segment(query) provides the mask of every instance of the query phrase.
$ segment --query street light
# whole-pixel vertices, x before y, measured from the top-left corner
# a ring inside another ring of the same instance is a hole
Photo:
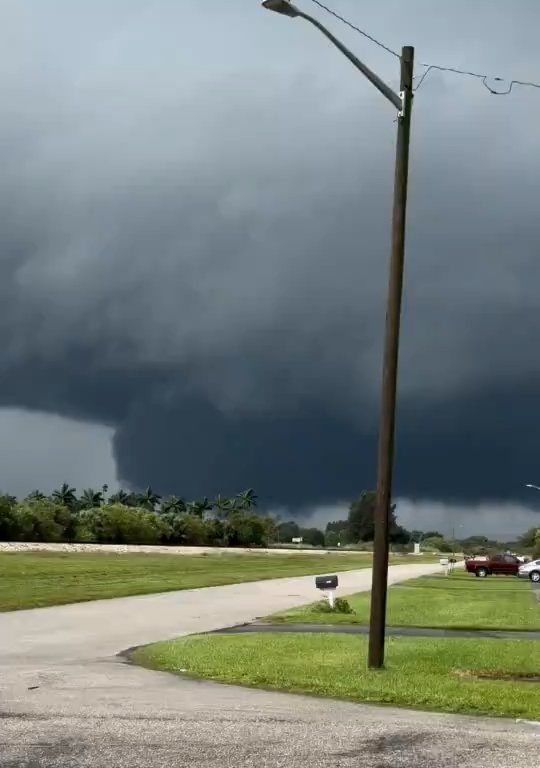
[[[389,510],[391,501],[399,343],[404,257],[406,208],[412,98],[414,47],[402,47],[401,59],[400,94],[396,93],[350,51],[325,27],[316,19],[300,10],[287,0],[265,0],[262,4],[265,8],[292,18],[303,18],[322,32],[387,99],[398,110],[396,155],[391,245],[382,379],[382,387],[378,450],[377,495],[374,524],[374,545],[368,661],[370,668],[381,668],[384,662],[384,654],[389,542]]]
[[[536,485],[527,483],[525,487],[538,490],[540,491],[540,487]]]

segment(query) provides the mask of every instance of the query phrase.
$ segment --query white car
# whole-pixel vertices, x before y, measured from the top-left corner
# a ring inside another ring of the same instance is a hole
[[[540,558],[520,566],[518,572],[518,577],[523,578],[529,578],[532,582],[536,583],[540,583]]]

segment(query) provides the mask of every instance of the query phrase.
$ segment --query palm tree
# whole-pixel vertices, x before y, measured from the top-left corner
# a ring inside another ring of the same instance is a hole
[[[37,489],[35,489],[28,494],[26,498],[26,501],[40,501],[46,499],[46,495]]]
[[[114,494],[109,497],[109,503],[114,504],[120,504],[124,505],[129,506],[130,496],[125,490],[121,489]]]
[[[102,491],[96,491],[92,488],[88,488],[83,491],[79,499],[79,508],[82,510],[95,508],[101,506],[104,500]]]
[[[215,498],[212,503],[212,507],[216,513],[219,518],[225,518],[228,514],[231,509],[232,505],[231,500],[222,496],[220,493]]]
[[[138,505],[150,511],[154,511],[156,506],[161,501],[161,496],[155,492],[153,490],[149,485],[143,492],[137,495],[137,499]]]
[[[60,488],[54,490],[51,497],[53,501],[66,507],[71,510],[75,509],[77,505],[76,489],[72,487],[67,483],[64,482]]]
[[[239,509],[243,509],[248,510],[256,506],[257,497],[253,490],[254,489],[248,489],[238,494],[236,498]]]
[[[160,510],[160,514],[165,515],[177,515],[182,513],[186,511],[186,504],[184,500],[174,495],[172,495],[163,499],[161,503]]]
[[[5,506],[6,506],[12,509],[16,506],[17,502],[17,497],[9,494],[4,494],[0,492],[0,498]]]
[[[190,502],[186,505],[186,511],[187,513],[197,517],[202,518],[205,512],[211,510],[212,506],[206,496],[201,500],[197,500]]]

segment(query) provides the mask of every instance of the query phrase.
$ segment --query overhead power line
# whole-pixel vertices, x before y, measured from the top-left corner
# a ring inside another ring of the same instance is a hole
[[[493,95],[506,95],[510,93],[514,85],[530,87],[540,89],[540,83],[528,81],[523,81],[515,79],[507,80],[505,78],[476,73],[451,67],[446,67],[433,64],[426,64],[422,63],[420,66],[427,68],[420,78],[414,89],[416,92],[420,87],[431,70],[437,70],[472,77],[480,80],[485,88]],[[507,83],[506,90],[499,90],[491,86],[488,81],[494,82]]]
[[[360,28],[356,26],[343,17],[338,14],[318,0],[312,0],[313,3],[321,8],[369,40],[381,48],[399,59],[400,55],[395,51]]]
[[[455,67],[450,67],[429,63],[420,63],[420,65],[426,69],[420,77],[418,82],[413,89],[417,91],[421,86],[430,72],[434,70],[451,73],[474,78],[480,80],[483,86],[493,95],[508,95],[512,90],[514,86],[530,87],[540,89],[540,82],[537,82],[506,78],[479,73]],[[316,5],[367,39],[382,49],[399,59],[400,55],[394,50],[348,20],[318,0],[310,0]],[[500,90],[489,83],[505,83],[507,88]]]

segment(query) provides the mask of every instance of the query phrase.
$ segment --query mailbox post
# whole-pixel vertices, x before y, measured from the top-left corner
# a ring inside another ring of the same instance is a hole
[[[338,575],[331,575],[329,576],[320,576],[316,577],[315,582],[316,588],[326,593],[329,604],[331,608],[334,608],[334,597],[338,584]]]

